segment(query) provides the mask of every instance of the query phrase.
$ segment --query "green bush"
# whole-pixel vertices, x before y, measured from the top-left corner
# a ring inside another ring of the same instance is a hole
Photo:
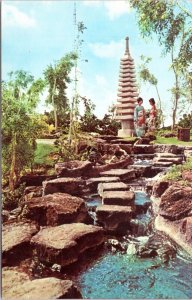
[[[179,126],[185,128],[192,128],[192,112],[188,113],[190,114],[183,114],[182,119],[181,117],[178,123]]]
[[[192,170],[192,157],[188,158],[186,162],[182,165],[174,165],[163,178],[163,179],[173,181],[178,181],[182,179],[182,172],[185,171]]]
[[[58,149],[59,161],[66,162],[72,160],[87,160],[88,158],[88,152],[86,148],[82,151],[80,153],[78,150],[78,144],[80,143],[81,139],[82,138],[78,137],[75,140],[74,138],[70,144],[66,136],[61,136],[60,138],[55,141],[55,145],[57,148]],[[90,139],[87,142],[87,146],[92,143]],[[86,144],[86,139],[85,142]]]

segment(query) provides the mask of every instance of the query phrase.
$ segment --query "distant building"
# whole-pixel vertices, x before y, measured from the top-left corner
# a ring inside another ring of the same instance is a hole
[[[116,108],[115,119],[121,121],[121,128],[118,132],[118,136],[122,137],[133,136],[134,130],[134,121],[133,123],[134,116],[134,109],[136,105],[136,100],[138,96],[138,92],[136,83],[135,72],[134,61],[130,54],[129,49],[129,39],[130,38],[126,37],[126,44],[125,53],[121,60],[120,64],[119,81],[119,86],[118,90],[117,99],[118,104],[115,105]]]

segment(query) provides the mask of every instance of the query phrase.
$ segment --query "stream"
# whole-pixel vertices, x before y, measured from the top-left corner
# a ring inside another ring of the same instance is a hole
[[[188,257],[188,255],[179,249],[177,249],[176,257],[171,258],[166,264],[157,256],[153,258],[141,258],[135,254],[135,249],[131,243],[125,253],[120,251],[113,251],[107,246],[89,267],[78,272],[75,280],[81,291],[83,298],[96,299],[100,298],[105,299],[143,299],[141,298],[150,299],[192,299],[192,277],[191,273],[192,267],[192,259]],[[146,232],[151,219],[150,209],[144,214],[138,215],[135,221],[139,223],[138,230],[134,234],[133,239],[136,238],[141,242],[146,239],[151,232]],[[143,192],[139,191],[135,192],[136,198],[135,205],[142,205],[150,200],[149,196]],[[101,204],[101,199],[95,194],[87,203],[89,209]]]

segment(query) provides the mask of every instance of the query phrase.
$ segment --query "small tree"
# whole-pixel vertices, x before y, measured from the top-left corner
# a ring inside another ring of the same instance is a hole
[[[53,65],[49,65],[44,72],[45,80],[48,87],[48,92],[47,103],[48,103],[52,104],[54,112],[55,126],[56,131],[58,127],[58,114],[63,116],[64,118],[65,113],[69,112],[69,103],[66,94],[67,85],[71,82],[70,75],[71,70],[75,63],[76,57],[77,56],[73,53],[68,53],[70,54],[67,54],[59,60]]]
[[[18,181],[20,175],[25,166],[29,166],[33,160],[35,147],[35,140],[42,129],[42,124],[40,124],[38,117],[35,117],[34,110],[39,100],[39,97],[44,87],[44,82],[40,79],[35,81],[31,75],[23,71],[17,71],[9,73],[9,81],[2,84],[2,136],[3,146],[2,144],[3,172],[4,178],[8,176],[9,188],[13,191],[15,185]]]
[[[173,71],[174,79],[174,85],[171,90],[172,92],[172,126],[174,129],[179,108],[181,101],[185,101],[186,103],[191,102],[191,98],[183,96],[182,89],[183,83],[188,92],[186,93],[191,95],[191,71],[188,71],[192,61],[192,29],[191,31],[192,19],[191,14],[185,6],[185,2],[181,0],[177,1],[175,0],[171,1],[163,0],[159,1],[149,0],[129,0],[131,5],[136,9],[138,20],[139,28],[143,37],[151,37],[155,34],[163,51],[163,55],[170,55],[171,61],[171,70]]]

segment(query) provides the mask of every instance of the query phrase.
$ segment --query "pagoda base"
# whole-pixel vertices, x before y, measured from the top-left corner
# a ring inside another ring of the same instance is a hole
[[[134,135],[134,129],[122,129],[118,130],[118,137],[133,137]]]

